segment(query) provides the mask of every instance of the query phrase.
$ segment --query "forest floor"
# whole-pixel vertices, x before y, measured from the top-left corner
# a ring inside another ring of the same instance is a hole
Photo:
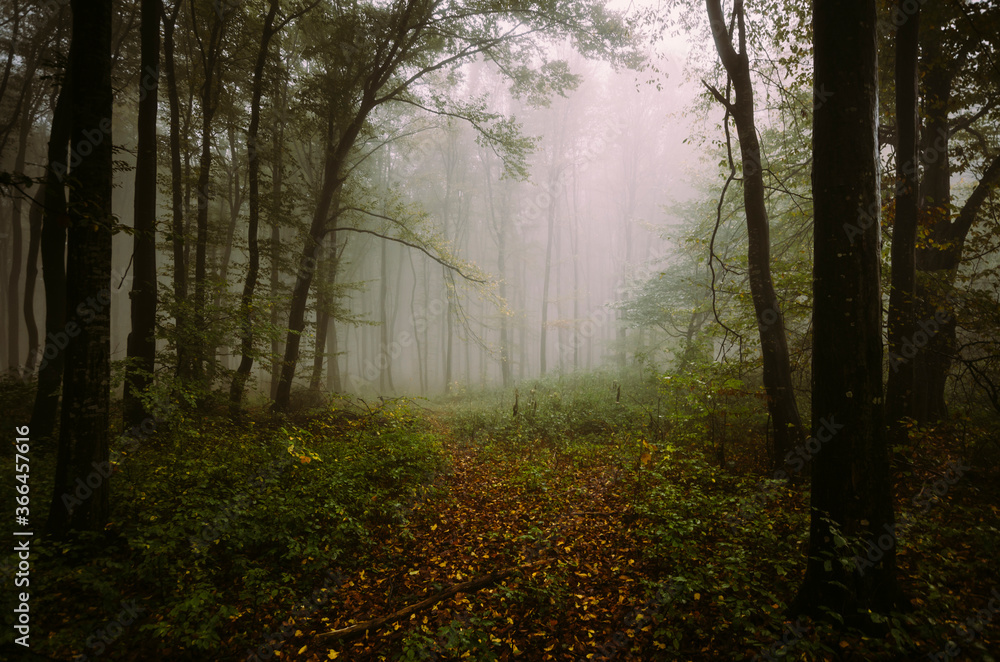
[[[323,613],[328,614],[304,631],[306,641],[319,625],[329,631],[388,614],[447,587],[512,566],[529,566],[525,571],[474,592],[461,594],[349,643],[309,643],[299,652],[303,659],[334,659],[340,656],[352,660],[406,659],[407,645],[422,644],[423,650],[481,660],[510,655],[529,660],[562,659],[624,659],[624,651],[633,646],[654,649],[651,624],[656,604],[648,598],[648,579],[660,574],[639,551],[646,542],[631,524],[635,519],[613,468],[597,461],[587,466],[555,467],[547,477],[525,477],[513,463],[499,463],[466,444],[460,444],[444,432],[445,448],[452,461],[446,478],[447,496],[433,503],[417,504],[404,532],[387,528],[379,532],[370,567],[351,575]],[[672,587],[665,583],[661,601]]]
[[[823,661],[1000,660],[1000,473],[997,469],[997,428],[962,421],[913,430],[910,447],[896,449],[894,464],[899,578],[911,602],[907,611],[872,615],[868,632],[784,615],[801,581],[808,531],[808,479],[786,482],[766,479],[760,399],[728,381],[711,390],[691,381],[678,392],[625,390],[601,376],[525,385],[519,414],[511,412],[512,393],[462,394],[442,402],[338,400],[305,414],[282,418],[260,415],[235,422],[226,415],[182,411],[142,446],[115,446],[111,520],[106,531],[64,541],[34,540],[32,648],[49,660],[315,661],[322,660],[785,660]],[[33,494],[48,494],[53,454],[40,447],[32,460]],[[840,562],[878,561],[879,549],[870,540],[847,540]],[[0,566],[6,584],[15,566],[5,558]],[[0,638],[0,658],[13,649]]]

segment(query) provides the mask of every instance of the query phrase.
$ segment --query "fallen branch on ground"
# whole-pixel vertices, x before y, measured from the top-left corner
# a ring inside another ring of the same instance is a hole
[[[316,639],[331,640],[346,638],[359,633],[378,628],[389,623],[405,618],[456,594],[472,592],[496,583],[517,572],[524,571],[551,561],[551,558],[531,562],[523,565],[506,568],[469,581],[454,585],[422,601],[399,610],[384,617],[352,625],[348,627],[316,635]]]

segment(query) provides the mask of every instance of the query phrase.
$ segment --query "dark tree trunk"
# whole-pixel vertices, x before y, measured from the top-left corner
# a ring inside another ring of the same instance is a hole
[[[22,261],[23,238],[22,225],[23,199],[19,194],[12,198],[11,234],[11,260],[7,293],[8,369],[12,374],[20,374],[20,329],[21,315],[19,314],[20,302],[18,294]],[[30,134],[33,105],[29,102],[24,107],[19,127],[17,149],[14,166],[14,173],[23,173],[24,169],[28,140]],[[24,85],[28,86],[32,83],[26,81]]]
[[[112,242],[112,175],[111,0],[72,0],[73,36],[69,61],[73,117],[71,138],[73,187],[70,198],[66,304],[68,345],[66,351],[62,412],[53,496],[46,532],[59,536],[71,529],[101,531],[108,520],[109,505],[110,301]]]
[[[193,324],[188,337],[194,342],[190,352],[193,357],[193,375],[197,381],[203,378],[206,360],[213,360],[208,351],[213,343],[207,342],[208,335],[205,330],[205,316],[207,301],[207,275],[208,220],[209,202],[211,198],[212,124],[217,105],[216,78],[226,18],[224,11],[210,13],[212,20],[207,43],[198,38],[201,53],[203,77],[200,102],[202,111],[201,140],[197,186],[198,202],[197,206],[193,314]],[[192,23],[196,26],[199,18],[192,16]],[[194,32],[198,37],[197,27]]]
[[[280,264],[279,257],[281,248],[280,235],[282,205],[281,200],[283,180],[283,149],[284,120],[280,120],[277,128],[275,146],[275,159],[272,171],[272,204],[270,245],[271,255],[269,293],[272,298],[276,297],[280,286]],[[271,351],[270,374],[271,378],[270,391],[270,396],[272,400],[276,398],[278,385],[280,381],[280,370],[281,362],[279,358],[284,351],[279,337],[275,335],[271,342]],[[270,322],[273,328],[278,328],[280,307],[274,304],[271,308]]]
[[[156,131],[160,44],[159,40],[161,0],[141,0],[141,52],[140,91],[137,126],[138,136],[134,199],[133,280],[131,295],[131,318],[132,328],[127,341],[127,357],[124,396],[124,429],[140,424],[150,414],[141,397],[150,387],[155,365],[155,335],[157,299],[156,249],[157,141]]]
[[[164,72],[166,80],[169,110],[169,142],[171,169],[171,199],[172,205],[171,240],[173,255],[173,280],[175,319],[176,376],[183,381],[191,379],[191,356],[187,337],[188,329],[187,278],[185,236],[184,171],[182,166],[181,149],[180,104],[176,77],[174,37],[176,22],[183,0],[175,0],[174,10],[164,21]]]
[[[388,276],[387,243],[384,239],[381,243],[380,258],[380,288],[379,299],[381,326],[380,331],[380,360],[376,362],[380,372],[380,382],[379,389],[383,394],[394,392],[391,368],[392,357],[391,355],[390,340],[392,328],[388,314]],[[384,368],[381,366],[384,359]]]
[[[954,89],[954,78],[964,65],[969,53],[965,50],[954,52],[946,37],[943,23],[947,18],[924,7],[925,26],[921,38],[922,88],[921,100],[924,129],[921,143],[924,169],[920,187],[920,198],[922,202],[921,225],[928,237],[916,251],[916,318],[919,329],[914,330],[913,346],[921,345],[913,358],[915,376],[913,407],[915,417],[923,422],[946,418],[948,414],[945,389],[955,349],[955,307],[952,295],[967,236],[988,196],[1000,183],[1000,156],[996,156],[988,165],[979,182],[956,216],[951,215],[949,143],[952,130],[949,110]]]
[[[69,223],[64,183],[68,165],[67,149],[70,139],[73,103],[70,89],[72,70],[70,67],[63,82],[54,112],[47,154],[48,164],[43,200],[45,205],[40,242],[43,284],[45,292],[45,337],[42,342],[43,350],[39,360],[38,383],[30,427],[35,438],[51,438],[54,432],[59,402],[59,389],[62,382],[67,342],[66,328],[66,229]]]
[[[248,239],[249,267],[241,298],[240,313],[242,318],[241,343],[241,361],[231,383],[230,397],[234,406],[238,407],[241,403],[246,382],[254,363],[253,348],[254,341],[253,326],[252,301],[259,273],[259,251],[258,232],[260,209],[259,186],[259,174],[260,162],[257,142],[260,120],[260,106],[263,84],[263,73],[268,54],[269,42],[274,33],[273,25],[279,4],[278,0],[271,0],[265,20],[254,69],[252,86],[251,117],[247,137],[248,159],[249,198]]]
[[[811,519],[807,571],[790,611],[821,617],[827,607],[855,626],[872,625],[867,609],[884,612],[900,603],[896,580],[894,520],[889,461],[883,414],[879,213],[880,209],[877,140],[878,95],[875,0],[814,0],[815,89],[832,90],[832,96],[814,110],[813,186],[815,222],[813,289],[812,436],[803,447],[812,457]],[[849,550],[838,545],[843,540],[860,540],[865,544],[851,564],[843,565],[839,557]]]
[[[36,363],[39,359],[39,342],[34,300],[38,273],[38,265],[42,223],[45,195],[45,188],[44,183],[39,189],[36,195],[37,203],[32,204],[29,213],[29,242],[27,256],[25,291],[23,305],[23,311],[26,327],[28,346],[28,352],[25,367],[25,375],[30,374],[34,371]]]
[[[329,219],[334,200],[344,182],[341,170],[370,110],[374,107],[367,98],[362,108],[337,141],[332,119],[327,129],[323,182],[308,235],[299,260],[299,266],[291,296],[287,334],[280,378],[273,407],[275,411],[287,411],[289,404],[291,388],[298,360],[301,335],[305,325],[305,312],[310,288],[315,272],[317,253],[320,243],[327,232]]]
[[[802,426],[792,383],[789,356],[783,318],[770,274],[769,221],[765,201],[761,155],[754,118],[753,92],[749,69],[742,0],[737,0],[734,9],[737,15],[739,51],[735,50],[727,32],[719,0],[706,0],[717,51],[732,82],[737,96],[732,104],[716,92],[718,99],[728,107],[734,118],[738,133],[743,171],[744,204],[748,234],[748,276],[761,345],[764,385],[768,398],[768,409],[774,423],[773,470],[782,471],[790,452],[803,441]]]
[[[907,429],[901,420],[914,415],[911,403],[914,384],[914,368],[907,340],[911,347],[915,323],[914,295],[915,285],[915,253],[918,212],[918,163],[917,158],[919,6],[916,11],[896,32],[895,95],[897,133],[895,207],[891,252],[891,286],[888,317],[888,340],[889,366],[886,403],[890,444],[899,444],[908,441]],[[908,0],[900,0],[899,11],[907,15],[903,5]]]

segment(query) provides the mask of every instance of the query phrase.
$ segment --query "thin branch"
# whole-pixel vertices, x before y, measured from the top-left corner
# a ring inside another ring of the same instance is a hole
[[[468,274],[459,267],[439,257],[423,246],[405,240],[400,238],[387,235],[371,230],[352,227],[336,227],[327,229],[323,232],[323,236],[329,233],[345,231],[371,235],[386,240],[395,242],[418,250],[422,252],[436,262],[448,269],[457,273],[463,278],[468,281],[483,284],[489,283],[488,279],[478,278]],[[365,211],[364,213],[389,220],[395,220],[375,213]]]

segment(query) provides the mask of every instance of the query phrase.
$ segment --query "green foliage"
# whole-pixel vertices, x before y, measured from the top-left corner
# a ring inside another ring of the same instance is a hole
[[[123,634],[123,645],[139,649],[146,645],[202,656],[240,641],[253,645],[261,618],[280,618],[314,588],[327,570],[363,562],[357,552],[370,544],[369,531],[374,525],[398,526],[407,519],[409,502],[443,467],[439,441],[422,428],[405,400],[365,412],[333,410],[303,426],[250,423],[241,427],[213,418],[185,420],[152,444],[139,445],[117,460],[113,517],[103,549],[97,554],[92,540],[40,544],[39,595],[45,595],[41,608],[54,615],[75,592],[97,596],[93,618],[58,633],[50,643],[56,650],[81,652],[88,630],[98,625],[125,596],[138,596],[149,612]]]

